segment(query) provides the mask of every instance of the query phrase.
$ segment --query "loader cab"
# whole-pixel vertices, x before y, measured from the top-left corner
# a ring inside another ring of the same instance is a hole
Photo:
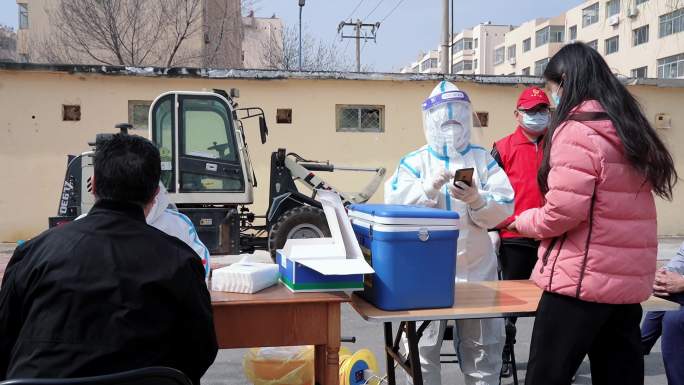
[[[253,204],[253,184],[251,166],[241,126],[236,124],[232,99],[213,92],[168,92],[155,99],[150,107],[149,124],[150,138],[158,146],[161,157],[162,181],[168,191],[171,201],[178,205],[245,204]]]

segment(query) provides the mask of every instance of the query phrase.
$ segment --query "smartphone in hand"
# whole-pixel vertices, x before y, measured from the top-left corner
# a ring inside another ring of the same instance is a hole
[[[454,180],[453,182],[456,187],[456,182],[462,182],[468,185],[468,186],[472,186],[472,181],[474,172],[474,168],[466,168],[462,169],[456,170]]]

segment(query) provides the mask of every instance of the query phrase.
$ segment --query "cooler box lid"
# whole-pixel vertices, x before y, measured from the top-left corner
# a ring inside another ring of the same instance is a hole
[[[460,225],[460,218],[457,212],[420,206],[398,205],[374,204],[356,204],[349,206],[349,214],[350,218],[355,219],[374,224],[387,225],[420,226],[446,226],[451,227]]]

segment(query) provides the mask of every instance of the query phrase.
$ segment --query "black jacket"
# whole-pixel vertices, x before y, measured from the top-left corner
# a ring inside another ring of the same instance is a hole
[[[168,366],[182,371],[196,384],[215,359],[217,347],[209,293],[205,284],[203,267],[195,252],[183,242],[146,224],[142,209],[138,206],[112,201],[99,201],[84,219],[47,231],[16,249],[7,267],[0,289],[0,380],[14,378],[77,377],[99,375],[150,366]]]

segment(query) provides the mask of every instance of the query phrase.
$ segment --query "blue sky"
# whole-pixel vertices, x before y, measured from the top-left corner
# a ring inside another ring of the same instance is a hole
[[[309,33],[327,41],[335,39],[337,27],[340,21],[350,16],[354,19],[359,18],[366,22],[374,23],[385,19],[378,32],[377,43],[367,42],[362,53],[362,63],[371,65],[375,71],[387,71],[396,70],[414,60],[420,50],[434,49],[438,46],[440,37],[440,24],[441,0],[307,0],[303,12],[303,21]],[[455,0],[455,31],[483,22],[490,21],[495,24],[511,24],[516,25],[533,18],[555,16],[581,3],[581,0]],[[257,16],[270,16],[274,13],[283,19],[285,23],[296,25],[298,21],[298,0],[261,0],[258,5]],[[0,0],[0,23],[16,27],[18,20],[15,0]],[[353,40],[349,39],[341,43],[343,54],[353,61],[354,49]],[[358,4],[358,9],[352,13]]]

